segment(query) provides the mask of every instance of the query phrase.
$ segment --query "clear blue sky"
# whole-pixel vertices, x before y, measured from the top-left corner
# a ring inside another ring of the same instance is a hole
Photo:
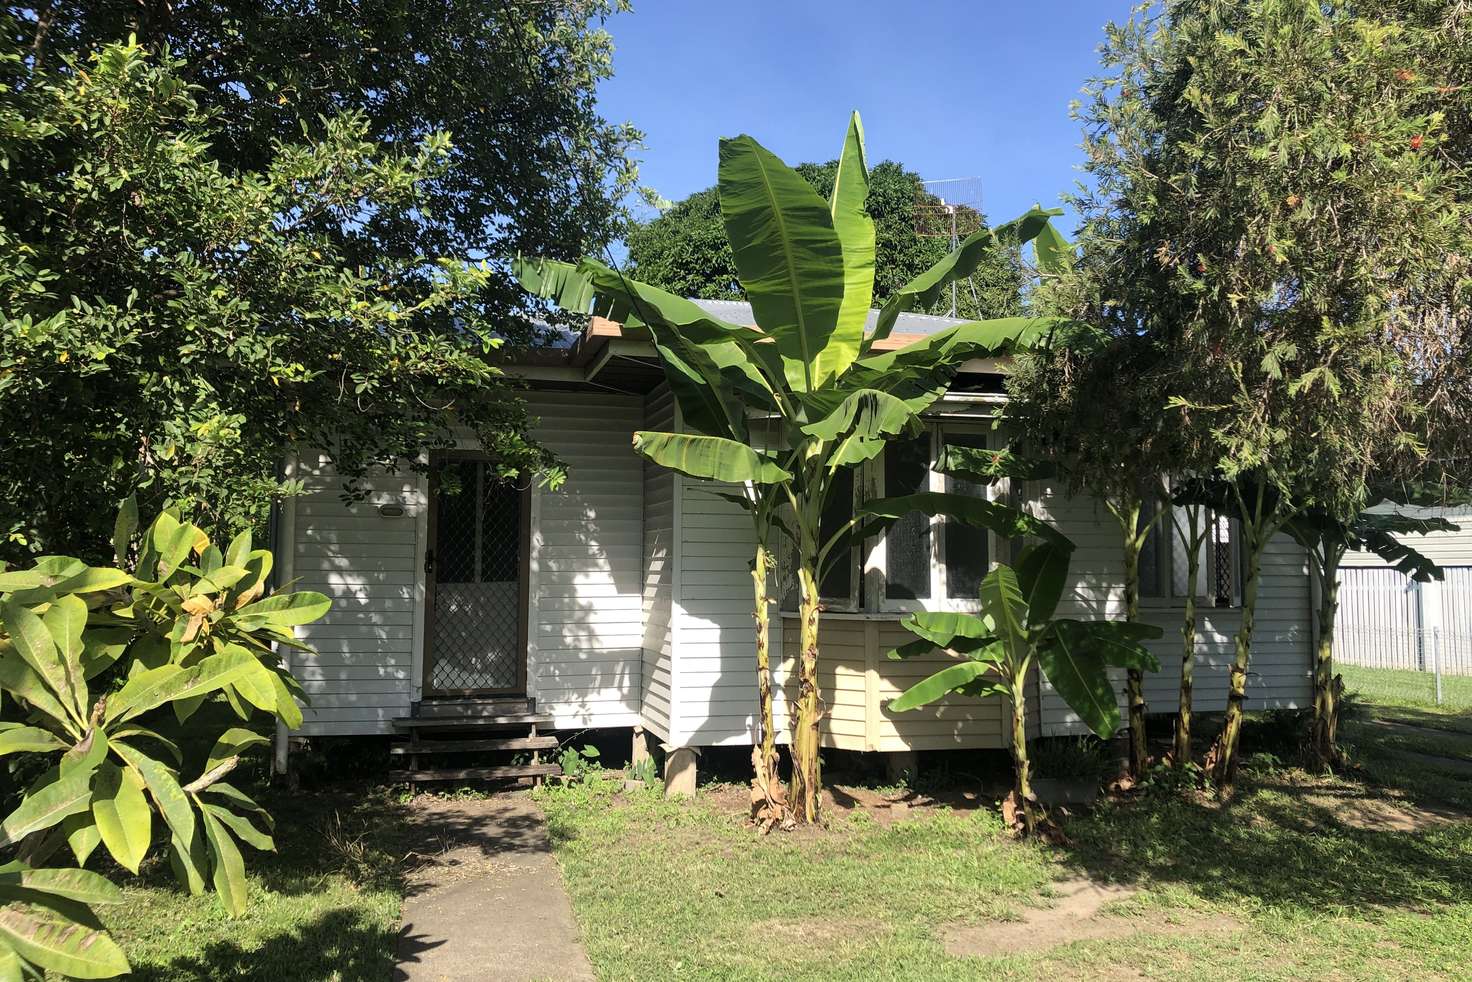
[[[1078,181],[1080,127],[1069,117],[1069,104],[1095,69],[1104,22],[1127,17],[1131,0],[1069,0],[918,2],[783,0],[634,0],[634,12],[613,17],[607,25],[615,40],[614,77],[602,86],[599,100],[607,118],[632,121],[647,133],[640,180],[673,201],[715,182],[718,137],[749,133],[791,164],[837,157],[848,114],[854,107],[862,112],[870,161],[897,159],[927,179],[980,177],[983,207],[994,222],[1015,216],[1037,200],[1050,207]]]

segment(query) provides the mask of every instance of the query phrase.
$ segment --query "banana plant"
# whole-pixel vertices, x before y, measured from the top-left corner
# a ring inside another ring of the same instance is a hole
[[[1089,621],[1053,617],[1067,581],[1071,548],[1049,538],[1024,548],[1015,567],[1000,563],[983,579],[980,589],[981,614],[920,612],[910,614],[900,623],[919,639],[888,652],[893,660],[932,654],[938,647],[959,660],[913,686],[887,705],[891,712],[905,712],[930,704],[951,693],[980,698],[1003,696],[1011,705],[1011,750],[1014,762],[1014,785],[1005,809],[1026,836],[1048,829],[1048,813],[1032,792],[1027,736],[1027,683],[1035,665],[1089,729],[1103,739],[1111,738],[1120,725],[1120,711],[1108,671],[1110,667],[1159,671],[1158,661],[1140,642],[1162,636],[1159,627],[1129,622]]]
[[[0,914],[0,966],[9,957],[77,977],[109,977],[111,962],[88,967],[76,961],[83,949],[101,958],[112,943],[95,939],[82,946],[77,937],[98,930],[82,915],[88,901],[107,902],[106,890],[77,890],[49,906],[31,894],[59,880],[43,867],[65,848],[80,867],[101,845],[120,866],[136,873],[154,845],[156,829],[166,838],[169,859],[181,882],[195,895],[212,885],[230,914],[244,911],[246,887],[240,844],[271,850],[270,816],[227,779],[246,751],[269,740],[246,726],[220,731],[205,761],[187,764],[177,742],[165,732],[186,725],[205,700],[218,697],[245,721],[259,708],[293,727],[300,724],[300,687],[281,664],[272,643],[299,647],[293,628],[325,614],[330,601],[318,593],[265,593],[272,559],[243,533],[222,553],[200,529],[165,511],[133,545],[137,509],[129,503],[120,514],[115,542],[119,568],[92,567],[70,557],[43,557],[30,569],[0,572],[0,690],[7,698],[0,734],[0,756],[24,754],[44,756],[51,764],[26,790],[20,804],[0,822],[0,843],[17,851],[16,877],[38,883]],[[44,932],[19,928],[26,917],[45,920]]]
[[[935,301],[951,280],[969,275],[988,251],[1019,246],[1036,238],[1058,212],[1034,208],[1014,221],[969,236],[956,250],[889,297],[868,329],[874,278],[874,226],[863,206],[869,189],[862,128],[856,112],[847,130],[833,193],[826,202],[793,170],[748,135],[720,143],[718,186],[723,220],[741,283],[751,303],[755,325],[732,324],[710,315],[701,306],[625,276],[593,259],[575,265],[544,260],[517,260],[515,267],[525,289],[575,312],[601,315],[650,334],[685,422],[684,433],[635,433],[634,447],[651,460],[690,477],[772,489],[790,523],[796,553],[800,628],[790,798],[796,819],[818,820],[820,696],[817,679],[820,569],[842,544],[871,533],[886,519],[876,513],[822,542],[819,517],[840,471],[875,457],[892,437],[915,429],[921,414],[943,395],[954,371],[968,358],[1003,354],[1046,342],[1067,323],[1057,319],[1015,318],[964,323],[892,350],[887,342],[902,312]],[[751,420],[761,420],[775,432],[757,448],[749,438]]]
[[[1338,607],[1339,566],[1348,550],[1371,551],[1406,576],[1421,582],[1443,579],[1443,571],[1432,561],[1394,536],[1459,530],[1459,526],[1437,516],[1419,517],[1393,512],[1361,512],[1346,522],[1335,518],[1321,509],[1311,509],[1294,516],[1284,525],[1284,531],[1306,550],[1318,600],[1318,631],[1314,669],[1314,709],[1308,751],[1323,767],[1341,767],[1345,759],[1337,743],[1338,708],[1343,682],[1334,672],[1333,648]]]

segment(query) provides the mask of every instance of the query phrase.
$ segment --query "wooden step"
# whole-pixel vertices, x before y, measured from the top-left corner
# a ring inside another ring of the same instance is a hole
[[[530,713],[517,714],[436,718],[414,717],[397,718],[392,721],[394,726],[401,729],[473,729],[479,726],[524,726],[549,724],[554,720],[550,714]]]
[[[403,743],[392,746],[389,753],[395,755],[515,750],[549,750],[559,747],[559,740],[553,736],[538,736],[488,739],[450,740],[424,740],[414,744]]]
[[[417,718],[447,718],[492,715],[511,715],[535,712],[535,701],[526,697],[489,697],[485,698],[443,699],[426,699],[416,705],[413,715]]]
[[[547,777],[561,774],[561,768],[555,764],[529,764],[457,769],[400,770],[388,772],[387,777],[390,781],[415,783],[460,780],[495,780],[528,777]]]

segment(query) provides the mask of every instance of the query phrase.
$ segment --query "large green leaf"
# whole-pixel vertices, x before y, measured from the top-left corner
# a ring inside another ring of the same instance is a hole
[[[195,830],[194,812],[189,799],[170,768],[131,745],[115,740],[111,745],[125,761],[140,774],[161,815],[176,837],[186,842],[193,841]]]
[[[746,444],[718,437],[698,435],[639,431],[634,434],[634,449],[659,465],[689,476],[731,483],[751,481],[761,484],[771,484],[790,479],[792,475],[773,461],[763,456]]]
[[[1455,526],[1441,518],[1438,524],[1417,520],[1406,520],[1406,516],[1367,514],[1358,517],[1351,527],[1357,548],[1368,550],[1405,575],[1420,582],[1444,579],[1444,573],[1439,565],[1418,550],[1395,537],[1396,534],[1425,534],[1429,532],[1455,530]]]
[[[827,346],[818,354],[816,375],[821,378],[841,377],[860,352],[873,293],[876,249],[874,224],[866,209],[869,183],[861,120],[856,110],[852,115],[829,201],[833,224],[841,246],[843,263],[843,296],[835,331]]]
[[[822,440],[833,440],[841,435],[851,433],[861,438],[871,439],[901,433],[917,419],[918,413],[906,401],[879,390],[865,388],[847,394],[835,409],[825,417],[801,427],[802,432]]]
[[[0,650],[0,689],[50,717],[79,739],[82,734],[81,723],[51,692],[39,674],[35,672],[12,646]]]
[[[144,782],[135,770],[121,768],[108,761],[98,768],[91,803],[92,814],[103,843],[119,864],[135,873],[147,852],[152,832],[152,812],[143,793]]]
[[[980,588],[980,597],[983,610],[994,628],[994,632],[1012,667],[1021,666],[1031,652],[1032,641],[1028,631],[1028,610],[1015,569],[1000,563],[983,578]]]
[[[231,835],[220,821],[207,810],[201,810],[200,815],[213,857],[212,866],[212,877],[215,888],[227,912],[236,917],[245,911],[247,897],[244,863],[239,850]]]
[[[1072,266],[1074,255],[1072,247],[1051,221],[1047,221],[1038,232],[1034,241],[1036,263],[1039,271],[1047,275],[1062,275]]]
[[[43,753],[66,749],[68,745],[49,730],[33,726],[17,726],[0,733],[0,756],[21,752],[32,753]]]
[[[277,593],[238,609],[232,616],[235,626],[242,631],[251,631],[268,624],[281,627],[311,623],[325,615],[331,609],[331,600],[323,594],[309,591],[300,591],[289,593]]]
[[[1067,704],[1096,735],[1105,740],[1111,739],[1121,723],[1116,694],[1109,679],[1104,659],[1079,636],[1068,631],[1048,630],[1037,650],[1038,663],[1044,675]]]
[[[117,516],[115,520],[113,539],[114,557],[119,567],[126,566],[132,541],[139,523],[139,513],[136,496],[130,495],[120,503]]]
[[[138,673],[111,699],[107,707],[107,716],[110,721],[125,721],[166,703],[208,694],[234,682],[250,669],[254,656],[241,648],[208,656],[189,668],[181,669],[176,665],[168,665]]]
[[[1034,536],[1065,552],[1072,552],[1073,543],[1046,522],[1007,504],[970,495],[941,492],[922,492],[914,494],[875,499],[858,508],[858,513],[887,518],[900,518],[914,510],[930,516],[942,515],[949,519],[986,529],[1006,538]]]
[[[270,835],[259,831],[248,819],[233,813],[221,806],[208,802],[201,802],[201,808],[229,829],[242,841],[256,849],[271,852],[275,851],[274,841]]]
[[[53,914],[43,914],[35,910],[9,906],[0,909],[0,939],[28,961],[54,972],[76,979],[111,978],[128,973],[130,967],[122,951],[105,932],[84,927]]]
[[[865,355],[855,363],[855,368],[867,374],[863,377],[878,376],[906,380],[916,375],[946,370],[952,372],[968,359],[1001,356],[1032,349],[1047,343],[1060,331],[1071,329],[1074,322],[1061,318],[1012,317],[998,319],[966,322],[926,336],[894,350]]]
[[[1162,629],[1154,625],[1137,622],[1113,621],[1083,621],[1061,619],[1050,624],[1050,638],[1064,638],[1071,648],[1088,654],[1102,661],[1106,666],[1132,669],[1144,672],[1160,672],[1160,662],[1141,642],[1163,637]]]
[[[236,727],[225,731],[217,740],[207,759],[204,770],[208,772],[232,757],[236,757],[251,747],[270,743],[270,738],[247,729]]]
[[[32,833],[53,827],[71,815],[87,810],[90,802],[92,770],[79,769],[59,776],[44,785],[32,785],[17,807],[0,825],[4,838],[0,844],[16,843]]]
[[[59,699],[73,718],[80,720],[83,714],[69,671],[42,619],[25,606],[10,600],[0,604],[0,620],[10,636],[10,646],[46,685],[47,689]]]
[[[47,868],[33,869],[18,863],[11,863],[0,869],[0,888],[21,889],[45,893],[87,904],[116,904],[124,901],[123,892],[105,877],[97,873],[81,869],[63,868]]]
[[[993,639],[996,634],[996,628],[988,618],[964,612],[917,612],[907,615],[901,622],[901,627],[939,648],[950,648],[956,639]]]
[[[68,816],[61,824],[61,829],[78,864],[85,865],[92,853],[101,842],[101,835],[89,810]]]
[[[1030,627],[1040,627],[1053,617],[1066,586],[1071,553],[1046,542],[1029,545],[1018,559],[1016,567],[1019,583],[1028,608],[1028,623]]]
[[[79,596],[67,594],[54,601],[42,617],[42,621],[51,636],[61,663],[66,689],[57,694],[70,696],[79,719],[88,716],[86,702],[88,695],[83,667],[84,642],[83,637],[88,618],[88,606]]]
[[[737,272],[759,326],[776,343],[788,385],[796,391],[811,391],[828,381],[835,358],[826,365],[818,359],[833,338],[845,292],[844,257],[829,207],[802,177],[748,135],[720,141],[718,184],[722,216]]]
[[[997,249],[1000,243],[1019,245],[1039,233],[1049,216],[1062,214],[1061,210],[1044,210],[1034,207],[1030,211],[995,230],[981,229],[962,240],[956,249],[893,293],[881,308],[875,329],[868,340],[866,349],[889,336],[899,315],[918,306],[927,306],[935,302],[950,282],[970,276],[988,253]]]
[[[988,662],[967,660],[943,669],[919,682],[888,703],[888,710],[892,712],[904,712],[933,703],[954,690],[958,690],[993,671],[993,666]]]

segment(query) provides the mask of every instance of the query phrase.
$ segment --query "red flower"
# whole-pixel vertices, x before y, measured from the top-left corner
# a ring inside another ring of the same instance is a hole
[[[1423,144],[1424,138],[1422,134],[1418,134],[1413,136],[1410,142],[1410,145],[1413,150],[1420,150]]]

